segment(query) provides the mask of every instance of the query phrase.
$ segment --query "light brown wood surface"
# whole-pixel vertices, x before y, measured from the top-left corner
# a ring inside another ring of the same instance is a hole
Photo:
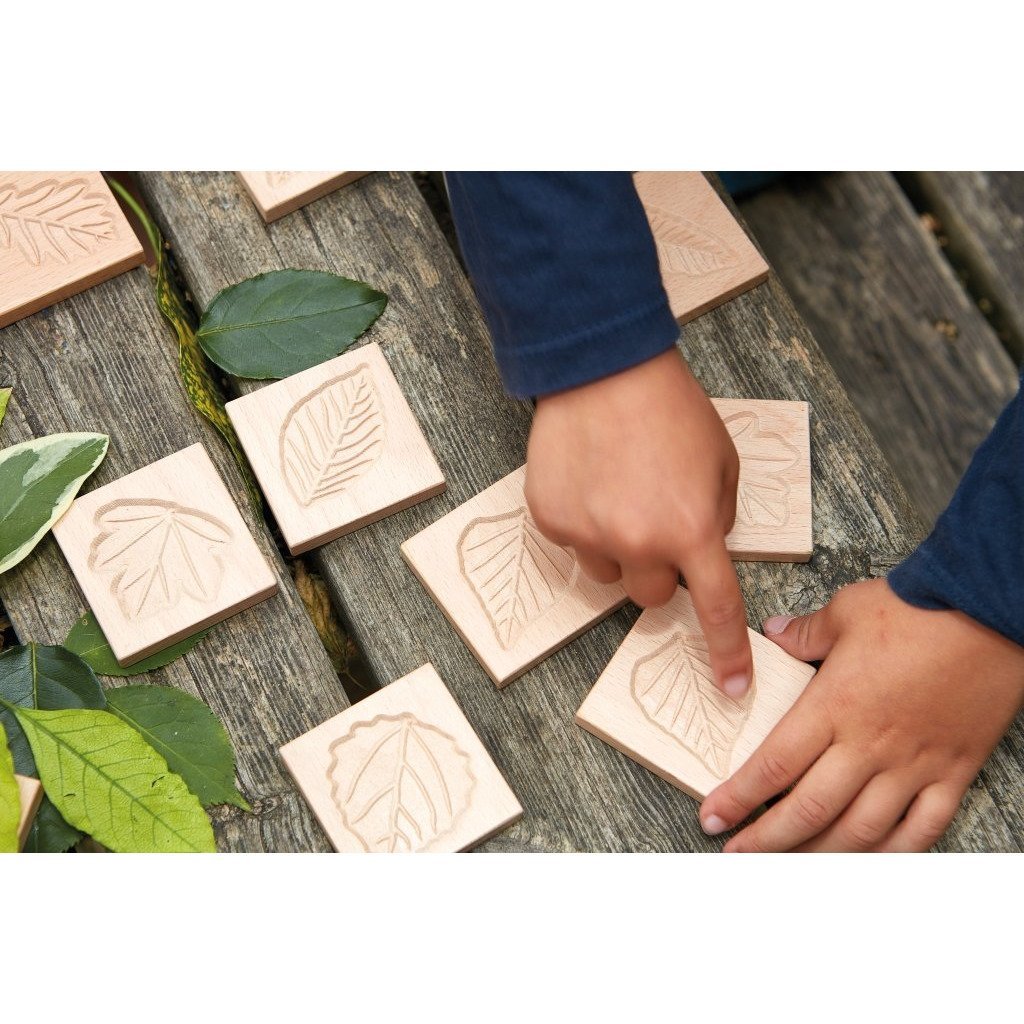
[[[622,586],[598,584],[582,575],[572,550],[553,544],[541,535],[528,511],[524,493],[525,467],[519,468],[402,544],[402,555],[498,687],[502,687],[623,605],[627,599]]]
[[[0,172],[0,328],[144,262],[143,248],[99,172],[43,172]]]
[[[264,220],[269,223],[358,179],[369,172],[348,171],[344,172],[326,171],[239,171],[238,175]]]
[[[433,666],[428,663],[281,748],[282,758],[338,852],[455,852],[473,847],[521,818],[522,807]]]
[[[807,402],[715,398],[712,402],[728,429],[739,454],[740,468],[735,524],[726,539],[726,545],[733,558],[739,560],[807,562],[813,551],[809,415]]]
[[[120,664],[129,665],[209,625],[216,623],[277,593],[276,578],[256,544],[202,444],[195,444],[78,498],[54,528],[54,535]]]
[[[638,172],[633,176],[636,187],[647,214],[655,240],[663,281],[673,314],[680,323],[685,323],[765,281],[768,275],[768,265],[701,172]]]
[[[20,808],[20,816],[18,828],[18,842],[19,850],[23,848],[36,813],[44,793],[40,780],[20,775],[15,776],[19,788]]]
[[[445,478],[378,344],[369,344],[228,403],[227,411],[292,554],[301,553],[444,491]]]
[[[813,667],[796,660],[761,635],[748,630],[754,658],[754,682],[745,697],[734,701],[714,687],[706,645],[689,593],[681,586],[667,606],[645,609],[576,714],[576,723],[694,798],[701,799],[736,771],[749,757],[796,700],[814,675]]]

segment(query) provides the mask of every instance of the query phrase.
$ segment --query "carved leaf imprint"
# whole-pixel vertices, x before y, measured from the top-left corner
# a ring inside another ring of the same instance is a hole
[[[363,364],[353,370],[328,382],[298,402],[289,413],[282,428],[280,439],[280,459],[283,475],[294,498],[304,507],[319,499],[340,492],[368,471],[384,451],[385,425],[369,365]]]
[[[348,734],[334,741],[329,748],[331,759],[326,773],[333,799],[347,827],[369,852],[413,852],[425,849],[452,830],[468,807],[476,781],[467,755],[452,736],[408,713],[395,716],[383,715],[355,725]]]
[[[100,532],[91,544],[89,567],[101,573],[112,574],[111,590],[126,618],[132,620],[145,618],[174,607],[184,594],[202,603],[213,600],[219,589],[222,576],[224,548],[233,537],[229,528],[207,513],[154,498],[148,501],[125,500],[104,506],[96,512],[94,520]]]
[[[289,181],[297,172],[291,171],[266,171],[265,176],[267,184],[272,188],[276,188]]]
[[[724,421],[736,447],[740,461],[740,472],[737,495],[737,522],[750,526],[778,527],[786,524],[790,517],[790,485],[785,475],[799,460],[798,450],[779,434],[761,432],[759,418],[752,412],[741,412],[728,417]]]
[[[632,694],[647,718],[696,756],[718,778],[725,778],[738,734],[749,716],[753,700],[754,687],[738,702],[724,695],[714,684],[706,642],[702,636],[677,632],[654,652],[638,660],[633,670],[631,682]]]
[[[575,583],[579,568],[571,551],[552,543],[541,535],[525,507],[506,514],[474,520],[462,533],[458,545],[460,564],[463,574],[482,606],[503,649],[510,649],[518,640],[522,632],[562,598]]]
[[[104,241],[116,238],[115,225],[110,213],[109,197],[97,192],[88,192],[89,183],[81,178],[62,182],[50,179],[19,190],[14,183],[0,183],[0,248],[6,249],[16,245],[26,260],[34,266],[40,265],[48,256],[61,263],[67,263],[74,256],[93,251]]]
[[[738,254],[716,235],[694,222],[655,207],[650,210],[650,223],[663,269],[696,277],[736,265],[739,259]]]

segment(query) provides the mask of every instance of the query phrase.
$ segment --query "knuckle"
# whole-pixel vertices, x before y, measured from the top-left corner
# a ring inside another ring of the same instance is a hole
[[[933,810],[923,814],[916,824],[917,833],[923,842],[930,846],[939,840],[945,833],[955,813],[955,808],[948,813],[937,810]]]
[[[701,617],[705,626],[717,629],[733,624],[738,619],[746,619],[741,601],[730,598],[714,601],[704,608]]]
[[[758,760],[757,774],[760,782],[771,788],[773,792],[777,792],[786,787],[790,780],[790,773],[788,765],[784,760],[774,753],[766,752]]]
[[[848,841],[845,845],[856,850],[868,850],[878,845],[886,835],[886,826],[875,820],[864,818],[852,819],[847,828],[846,832]]]
[[[807,794],[794,794],[794,811],[802,824],[813,829],[817,832],[824,828],[831,820],[832,816],[829,807],[820,800]]]

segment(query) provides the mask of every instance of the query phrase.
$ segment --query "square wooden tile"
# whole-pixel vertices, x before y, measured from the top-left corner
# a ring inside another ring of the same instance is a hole
[[[222,620],[275,594],[276,578],[241,517],[227,489],[202,445],[198,443],[77,498],[53,529],[56,538],[120,665],[129,665],[205,627]]]
[[[0,328],[142,263],[144,256],[142,247],[101,175],[93,171],[65,172],[0,172]]]
[[[363,176],[369,172],[275,171],[239,171],[239,176],[265,221],[269,223],[314,201]]]
[[[228,413],[292,554],[301,553],[445,490],[445,478],[378,344],[368,344],[226,404]]]
[[[474,847],[521,818],[523,809],[433,666],[427,663],[280,749],[281,757],[338,852],[454,852]]]
[[[498,687],[504,686],[623,605],[628,600],[621,586],[595,583],[582,574],[572,550],[553,544],[542,536],[529,514],[524,495],[525,467],[519,468],[405,542],[401,549],[409,565]]]
[[[711,400],[727,426],[741,460],[735,524],[725,542],[735,560],[807,562],[813,551],[809,411],[807,402],[726,399]]]
[[[680,323],[684,323],[766,280],[769,267],[743,230],[701,172],[638,172],[633,176],[637,191],[645,208],[656,243],[663,281],[673,313]]]
[[[748,630],[754,655],[754,683],[742,700],[727,698],[713,684],[706,645],[688,592],[681,586],[668,605],[644,611],[577,712],[576,723],[683,791],[700,800],[736,771],[749,757],[798,698],[816,671],[811,666],[796,660],[761,635]]]
[[[18,829],[18,840],[19,850],[23,848],[33,821],[44,793],[41,783],[36,779],[19,775],[16,775],[20,799],[20,817]]]

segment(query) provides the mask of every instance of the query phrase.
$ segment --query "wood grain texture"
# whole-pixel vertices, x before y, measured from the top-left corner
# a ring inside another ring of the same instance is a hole
[[[348,171],[344,172],[300,171],[239,171],[239,177],[266,222],[271,222],[308,204],[358,179],[368,172]]]
[[[85,493],[193,443],[202,441],[277,579],[278,595],[216,626],[207,638],[185,657],[146,677],[147,682],[175,685],[206,701],[223,721],[237,749],[239,784],[254,806],[253,816],[229,807],[213,811],[219,847],[224,850],[327,850],[330,846],[310,810],[298,799],[276,753],[278,745],[349,706],[346,696],[263,523],[254,518],[237,466],[215,430],[197,415],[185,396],[178,376],[176,340],[157,312],[147,271],[138,268],[0,331],[0,381],[15,388],[2,428],[5,444],[58,431],[100,430],[112,436],[106,459],[84,489]],[[72,575],[53,538],[48,536],[29,558],[0,578],[0,594],[20,639],[59,644],[83,610],[83,602]],[[107,686],[132,681],[103,680]]]
[[[300,553],[444,491],[445,478],[378,345],[367,345],[227,403],[227,411],[292,554]]]
[[[976,448],[1015,389],[1016,376],[1011,362],[988,324],[965,293],[931,235],[920,225],[916,214],[892,177],[881,172],[801,176],[765,191],[743,204],[743,210],[776,270],[797,303],[840,378],[927,522],[933,521],[949,499]]]
[[[141,174],[143,189],[172,241],[188,283],[201,305],[243,276],[290,266],[304,266],[358,277],[389,294],[389,306],[368,336],[380,343],[449,481],[446,493],[337,540],[312,555],[379,680],[396,679],[426,661],[435,664],[526,810],[523,820],[482,847],[491,850],[715,850],[722,844],[702,834],[691,800],[572,724],[572,716],[624,637],[637,614],[627,606],[535,668],[514,686],[498,691],[401,560],[400,543],[523,463],[531,410],[503,395],[480,311],[468,283],[408,175],[375,174],[267,228],[231,174],[174,172]],[[753,625],[772,614],[810,612],[844,583],[883,573],[907,552],[924,531],[920,520],[781,285],[770,281],[690,323],[683,333],[682,348],[711,395],[804,401],[815,411],[810,425],[816,550],[809,564],[743,563],[737,567]],[[1016,849],[1017,839],[984,785],[979,785],[943,845],[950,849]]]
[[[77,498],[52,531],[119,664],[128,666],[276,594],[276,579],[201,443],[197,443]]]
[[[742,766],[806,688],[816,670],[790,656],[762,635],[748,630],[754,665],[753,685],[743,698],[735,700],[723,694],[714,684],[706,642],[687,589],[679,587],[668,605],[644,610],[577,712],[575,722],[699,801]]]
[[[17,775],[15,777],[18,785],[20,804],[20,815],[18,829],[18,845],[19,851],[23,848],[40,803],[44,794],[43,787],[38,779]]]
[[[1024,233],[1024,173],[1017,171],[990,171],[986,172],[919,172],[908,176],[919,190],[924,201],[938,217],[952,258],[967,268],[969,285],[976,296],[992,303],[992,319],[999,324],[1001,336],[1016,359],[1024,358],[1024,246],[1020,243]]]
[[[768,266],[741,226],[701,172],[637,172],[634,176],[635,185],[648,217],[658,253],[663,283],[674,315],[681,325],[763,282],[768,276]]]
[[[523,809],[433,666],[428,663],[281,748],[281,756],[338,852],[457,852],[472,848],[521,818]]]
[[[99,172],[43,172],[0,172],[0,328],[45,307],[143,263],[143,248]]]

